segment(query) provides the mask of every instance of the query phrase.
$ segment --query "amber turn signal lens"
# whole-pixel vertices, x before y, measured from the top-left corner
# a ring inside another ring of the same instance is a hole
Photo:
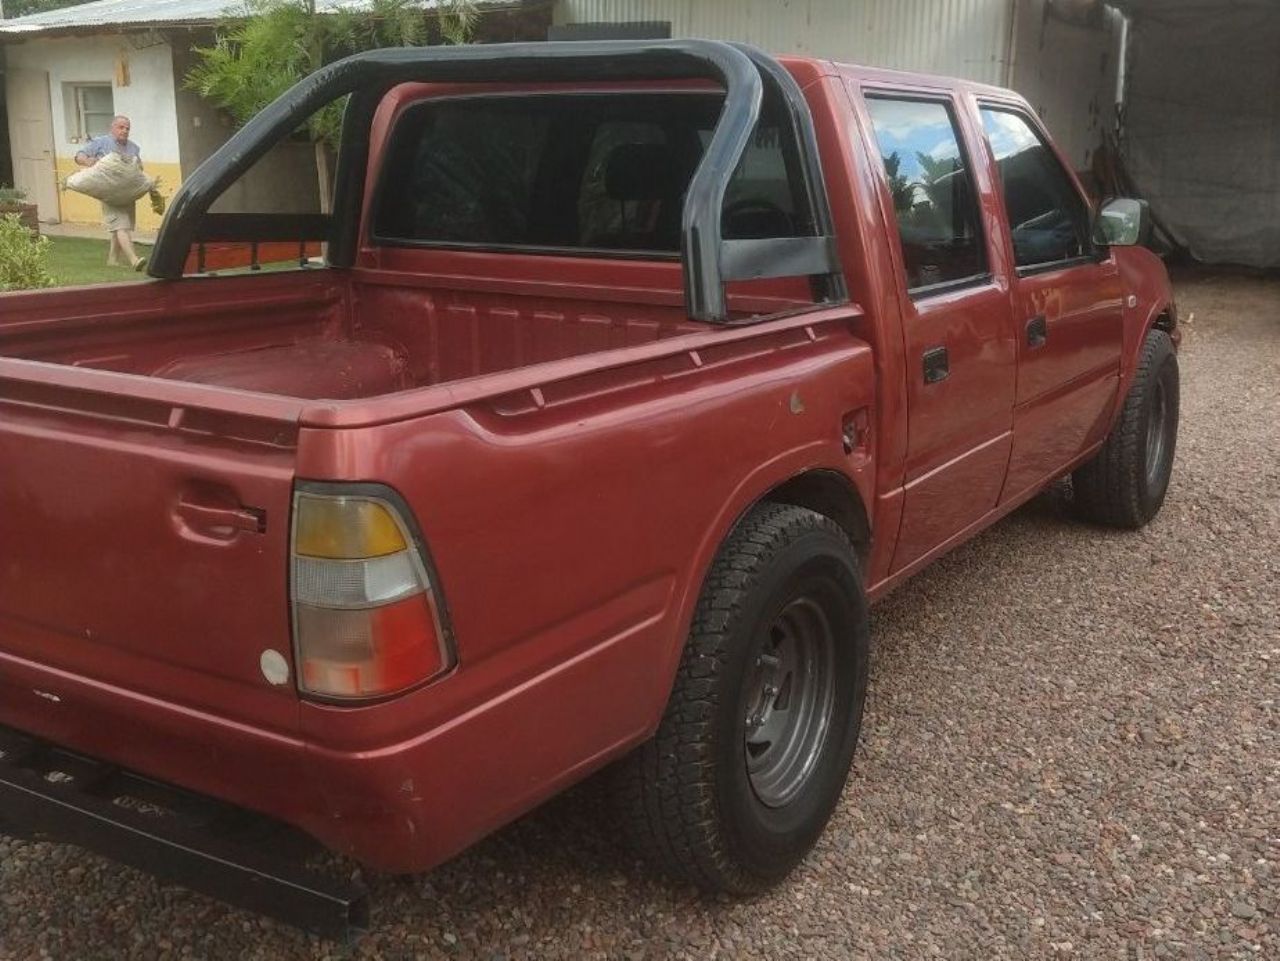
[[[352,498],[311,496],[301,492],[296,498],[295,511],[294,553],[301,556],[334,559],[364,559],[383,556],[405,550],[407,545],[399,526],[385,507],[378,502]]]

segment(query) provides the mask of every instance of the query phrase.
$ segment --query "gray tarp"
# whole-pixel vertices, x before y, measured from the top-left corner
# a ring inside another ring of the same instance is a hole
[[[1280,1],[1256,5],[1153,3],[1131,2],[1130,54],[1122,148],[1128,171],[1161,224],[1198,259],[1212,263],[1230,263],[1280,268]]]

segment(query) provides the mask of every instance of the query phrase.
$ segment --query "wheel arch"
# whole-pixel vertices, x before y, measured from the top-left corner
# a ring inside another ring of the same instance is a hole
[[[848,534],[864,572],[871,550],[871,524],[862,487],[869,484],[874,472],[869,461],[851,474],[831,466],[816,465],[811,462],[803,466],[792,460],[790,474],[778,462],[773,465],[772,478],[763,472],[739,488],[739,497],[709,528],[694,562],[687,589],[679,604],[679,612],[674,622],[677,626],[670,641],[656,665],[660,679],[654,691],[656,699],[649,709],[651,721],[647,734],[655,731],[675,680],[676,672],[695,609],[716,558],[725,542],[756,507],[766,503],[784,504],[806,508],[831,519]]]
[[[744,512],[743,517],[761,503],[776,503],[806,508],[829,518],[841,527],[850,538],[861,563],[865,565],[870,552],[871,532],[869,517],[863,500],[857,488],[849,477],[835,470],[818,468],[806,471],[777,485],[762,496]]]
[[[1125,398],[1137,372],[1138,360],[1147,337],[1152,330],[1159,330],[1167,334],[1172,341],[1176,352],[1181,339],[1181,332],[1178,326],[1176,306],[1170,297],[1157,303],[1150,309],[1137,332],[1137,336],[1132,343],[1126,342],[1117,390],[1116,400],[1108,426],[1108,431],[1112,428],[1118,419]]]
[[[1177,328],[1176,310],[1173,304],[1169,303],[1158,309],[1148,325],[1148,329],[1155,329],[1163,331],[1172,335]]]

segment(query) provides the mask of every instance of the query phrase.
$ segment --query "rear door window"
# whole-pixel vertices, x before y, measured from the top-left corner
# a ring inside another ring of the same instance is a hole
[[[981,111],[984,128],[996,162],[1010,227],[1016,263],[1019,268],[1040,268],[1083,257],[1091,254],[1088,207],[1053,152],[1026,118],[1013,111],[984,106]]]
[[[902,250],[908,289],[917,295],[932,288],[986,277],[987,265],[971,172],[949,104],[939,101],[871,95],[867,101],[890,192]]]

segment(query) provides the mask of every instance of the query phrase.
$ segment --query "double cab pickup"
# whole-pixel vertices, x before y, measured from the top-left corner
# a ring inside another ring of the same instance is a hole
[[[1177,316],[1163,264],[1142,245],[1148,214],[1139,200],[1092,202],[1025,101],[1005,89],[696,41],[539,44],[384,50],[345,59],[310,76],[240,130],[180,187],[142,283],[0,295],[0,825],[14,834],[58,837],[126,859],[237,901],[271,871],[195,839],[194,817],[145,827],[119,796],[141,785],[272,819],[382,872],[426,871],[561,790],[602,768],[626,829],[662,869],[704,888],[743,894],[779,881],[807,854],[839,800],[856,747],[868,675],[868,605],[935,559],[1068,475],[1073,509],[1086,521],[1137,529],[1158,513],[1169,482],[1178,420]],[[237,182],[317,109],[347,98],[329,212],[288,214],[236,209]],[[294,269],[224,270],[228,250],[259,263],[283,248]]]

